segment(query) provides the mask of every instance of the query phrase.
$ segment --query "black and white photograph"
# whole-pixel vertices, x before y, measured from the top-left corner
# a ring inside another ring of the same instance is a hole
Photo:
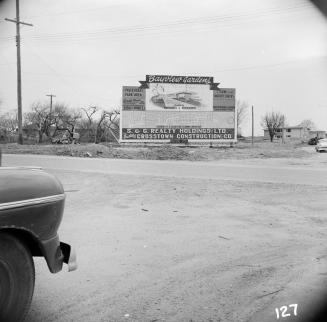
[[[0,0],[0,322],[327,322],[327,0],[100,0]]]

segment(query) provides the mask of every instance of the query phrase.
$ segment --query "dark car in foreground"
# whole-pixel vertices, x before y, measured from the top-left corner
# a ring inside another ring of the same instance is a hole
[[[75,253],[69,245],[60,241],[57,232],[63,216],[65,197],[63,187],[56,177],[38,168],[14,167],[16,168],[0,167],[0,321],[22,321],[27,313],[33,296],[35,276],[33,256],[43,256],[51,273],[56,273],[62,270],[63,263],[67,263],[69,271],[77,269]]]

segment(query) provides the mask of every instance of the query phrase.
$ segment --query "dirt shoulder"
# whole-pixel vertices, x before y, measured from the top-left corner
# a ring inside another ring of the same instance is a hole
[[[283,144],[279,143],[263,142],[255,143],[253,147],[248,142],[239,142],[233,147],[227,146],[229,145],[210,148],[209,146],[175,146],[169,145],[151,146],[137,145],[139,146],[126,145],[122,146],[105,144],[87,144],[65,145],[25,145],[21,146],[17,144],[1,144],[2,153],[11,154],[31,154],[54,155],[80,157],[103,158],[126,159],[153,160],[177,160],[200,161],[213,161],[231,159],[239,160],[250,159],[290,158],[303,159],[311,157],[314,148],[301,144],[289,143]]]
[[[36,259],[36,285],[35,294],[27,322],[86,321],[142,321],[188,322],[192,321],[261,322],[276,321],[275,308],[294,303],[298,304],[298,314],[301,319],[309,312],[307,307],[326,285],[326,232],[325,197],[327,188],[309,185],[210,180],[206,179],[118,175],[72,171],[52,170],[62,182],[67,194],[65,215],[59,232],[62,240],[70,243],[77,248],[79,269],[72,273],[63,272],[53,275],[49,273],[43,259]]]

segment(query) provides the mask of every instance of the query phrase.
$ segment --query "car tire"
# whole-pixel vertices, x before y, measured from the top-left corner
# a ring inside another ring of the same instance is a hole
[[[33,295],[35,280],[35,269],[33,259],[30,250],[18,239],[10,234],[4,233],[0,233],[0,321],[14,322],[23,321],[29,309]]]

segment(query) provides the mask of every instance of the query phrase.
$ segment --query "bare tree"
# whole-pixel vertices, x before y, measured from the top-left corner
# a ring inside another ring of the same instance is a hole
[[[104,131],[104,127],[102,125],[105,121],[108,116],[108,112],[104,111],[103,110],[100,117],[97,121],[95,125],[95,132],[94,143],[99,143],[99,141],[100,141]]]
[[[103,110],[96,106],[91,106],[87,108],[82,108],[83,111],[86,117],[81,122],[81,127],[87,130],[88,136],[88,141],[91,141],[90,134],[92,134],[93,142],[98,143],[106,139],[110,136],[115,138],[115,141],[119,139],[117,133],[117,128],[119,131],[119,116],[120,112],[119,109],[107,110]]]
[[[113,130],[117,128],[119,120],[118,117],[120,113],[119,110],[115,109],[114,110],[108,111],[102,111],[101,115],[96,124],[95,133],[95,143],[99,143],[108,133],[107,132],[111,133],[115,138],[117,141],[117,136],[114,134],[112,134]]]
[[[285,126],[286,122],[286,118],[285,115],[279,112],[269,112],[271,113],[266,113],[262,118],[261,124],[264,128],[268,129],[271,142],[272,142],[275,135],[277,131],[277,129],[281,129]]]
[[[120,111],[119,109],[115,109],[107,113],[107,117],[104,123],[104,128],[105,126],[104,133],[107,137],[108,138],[114,138],[118,143],[119,139],[119,123]]]
[[[239,100],[237,100],[236,103],[236,107],[237,111],[236,116],[237,128],[240,129],[242,124],[247,117],[248,112],[248,108],[249,106],[247,102]]]
[[[298,125],[304,127],[310,130],[316,130],[317,128],[315,123],[310,119],[306,119],[304,120]]]
[[[72,109],[68,108],[65,104],[61,103],[57,103],[56,105],[55,103],[52,119],[53,125],[54,131],[53,129],[52,137],[56,136],[58,133],[67,132],[72,140],[73,136],[76,127],[79,123],[82,117],[80,110]]]
[[[50,137],[50,128],[53,123],[51,123],[50,117],[50,113],[48,105],[40,102],[37,102],[32,104],[32,111],[24,114],[24,121],[25,125],[28,124],[33,124],[36,128],[38,131],[39,139],[39,143],[42,143],[44,134],[45,135],[49,137]]]
[[[96,106],[90,106],[86,108],[82,108],[82,109],[86,116],[86,121],[85,119],[81,121],[82,128],[86,129],[87,131],[87,136],[89,142],[90,140],[90,132],[92,132],[93,134],[94,128],[95,118],[96,114],[99,110],[100,109]]]
[[[16,133],[18,128],[18,123],[17,112],[15,111],[10,111],[12,112],[8,112],[0,116],[0,127],[2,128],[8,133],[12,135]]]
[[[25,125],[29,124],[34,126],[38,131],[39,137],[39,143],[42,143],[44,135],[48,137],[48,138],[52,138],[59,134],[63,132],[68,132],[72,139],[75,128],[77,124],[81,118],[81,114],[79,110],[75,110],[68,108],[68,106],[62,103],[55,103],[52,114],[51,116],[48,104],[46,103],[37,102],[32,105],[32,111],[25,114]]]

